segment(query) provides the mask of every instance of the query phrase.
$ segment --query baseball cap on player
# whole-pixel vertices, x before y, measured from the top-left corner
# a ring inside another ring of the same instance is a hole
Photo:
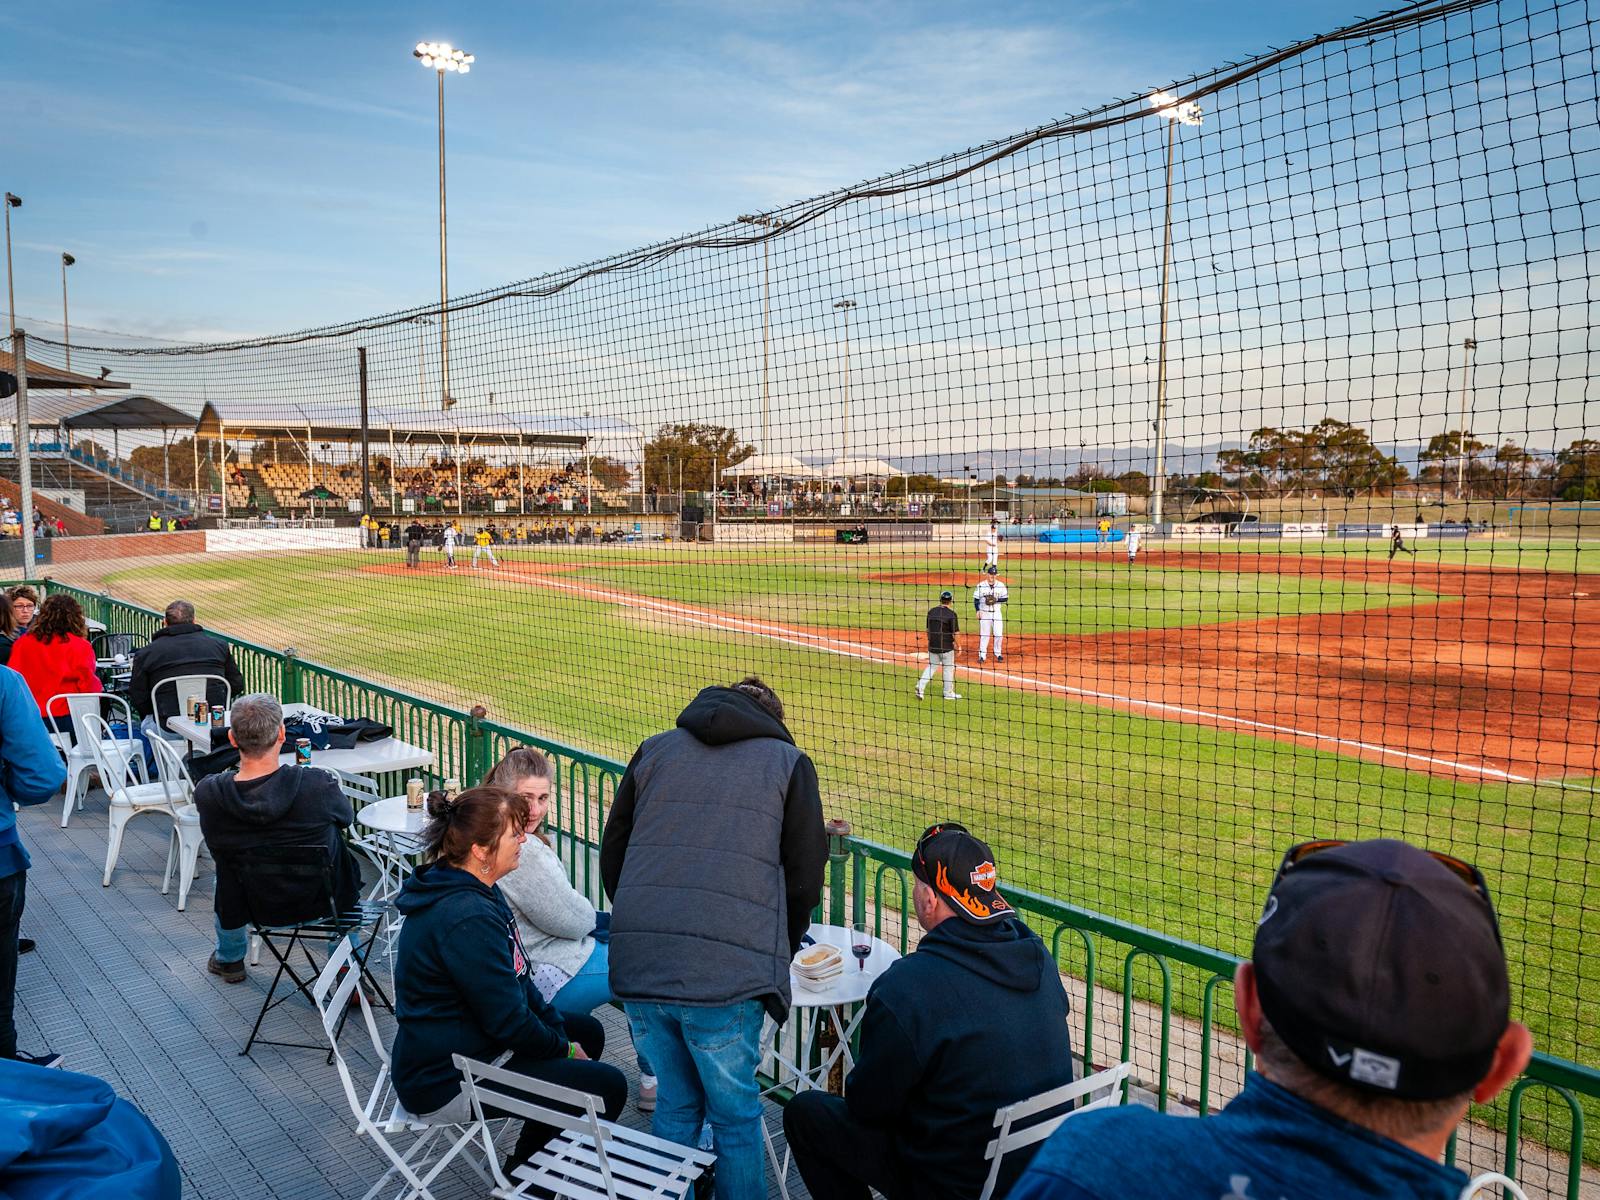
[[[945,590],[940,593],[939,598],[941,602],[948,602],[953,600],[953,594],[950,590]]]
[[[1486,1075],[1509,1019],[1509,977],[1495,914],[1483,876],[1470,863],[1384,838],[1367,842],[1317,841],[1294,846],[1284,856],[1257,927],[1252,958],[1262,1011],[1282,1040],[1308,1067],[1328,1077],[1382,1095],[1415,1100],[1444,1099],[1468,1091]]]
[[[929,827],[919,840],[911,860],[913,875],[949,901],[955,912],[972,924],[986,925],[1013,915],[1013,909],[997,891],[997,873],[992,852],[986,843],[972,835],[960,823],[944,822]]]
[[[993,576],[998,574],[998,566],[991,564],[985,568],[986,573]]]

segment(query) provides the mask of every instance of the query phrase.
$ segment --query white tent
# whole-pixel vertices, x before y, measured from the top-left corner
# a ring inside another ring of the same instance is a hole
[[[757,477],[799,479],[815,478],[818,472],[792,456],[781,454],[757,454],[735,465],[721,469],[721,477]]]
[[[905,472],[878,458],[842,458],[820,470],[822,475],[831,479],[881,478],[892,478],[904,476]]]

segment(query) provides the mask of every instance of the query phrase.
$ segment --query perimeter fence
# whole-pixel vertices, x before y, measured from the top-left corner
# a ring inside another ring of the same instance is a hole
[[[1223,955],[1246,955],[1264,889],[1285,846],[1312,837],[1402,836],[1477,862],[1497,895],[1521,1015],[1545,1052],[1588,1068],[1600,1067],[1597,778],[1600,774],[1600,551],[1585,545],[1600,496],[1595,273],[1600,167],[1595,15],[1579,0],[1424,3],[948,157],[660,244],[434,306],[278,337],[196,346],[103,336],[73,358],[201,419],[188,480],[233,518],[366,507],[390,529],[365,547],[350,530],[233,529],[208,534],[208,554],[146,562],[54,547],[58,573],[156,607],[181,591],[217,626],[264,646],[294,645],[328,666],[623,761],[704,685],[759,672],[783,695],[797,741],[816,759],[828,807],[872,845],[905,849],[930,820],[955,816],[986,836],[1011,886]],[[1171,976],[1144,960],[1072,969],[1198,1022],[1213,1015],[1217,989],[1205,969]],[[918,697],[926,612],[947,588],[962,626],[951,702],[937,673]],[[1563,1143],[1571,1119],[1531,1095],[1519,1115],[1524,1137]],[[990,517],[1006,599],[998,622],[983,602]],[[454,572],[433,540],[448,520],[462,525]],[[34,327],[36,358],[64,363],[65,348]],[[497,564],[468,562],[491,523]],[[412,569],[402,545],[415,523],[426,547]]]

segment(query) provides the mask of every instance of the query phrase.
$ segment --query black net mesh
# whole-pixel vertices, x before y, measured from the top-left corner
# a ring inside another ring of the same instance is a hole
[[[182,346],[74,332],[73,361],[206,421],[199,443],[120,433],[120,455],[187,495],[198,459],[200,508],[232,519],[349,516],[359,508],[360,347],[365,349],[372,484],[366,508],[391,525],[377,549],[332,532],[258,551],[130,560],[58,548],[54,571],[157,606],[181,592],[219,629],[303,656],[621,760],[705,686],[757,672],[777,689],[820,773],[826,808],[862,837],[903,851],[930,819],[956,815],[992,842],[1007,883],[1226,952],[1246,954],[1265,885],[1285,845],[1311,837],[1401,836],[1472,859],[1488,875],[1504,926],[1520,1015],[1546,1053],[1599,1066],[1600,953],[1584,932],[1599,907],[1595,776],[1600,710],[1600,467],[1593,274],[1600,182],[1594,10],[1576,0],[1418,6],[1135,99],[707,232],[451,303],[350,324],[230,345]],[[962,627],[950,702],[926,675],[925,613],[948,587]],[[985,648],[979,588],[991,517],[1008,600]],[[86,472],[89,502],[140,525],[148,504]],[[1521,1133],[1565,1144],[1568,1116],[1529,1094]],[[1199,1014],[1203,977],[1176,981],[1179,1014]],[[34,357],[59,366],[65,348],[32,321]],[[405,565],[404,528],[425,526],[419,567]],[[445,522],[461,526],[454,571],[438,542]],[[1536,1187],[1565,1191],[1564,1159]],[[74,432],[112,458],[109,432]],[[494,562],[474,544],[492,526]],[[1121,958],[1100,973],[1120,988]]]

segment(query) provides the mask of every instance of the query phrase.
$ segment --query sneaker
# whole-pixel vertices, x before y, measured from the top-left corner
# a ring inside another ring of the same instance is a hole
[[[980,656],[977,660],[978,664],[981,665],[986,661],[984,657]]]
[[[995,657],[996,663],[1003,662],[1003,655],[997,654]]]
[[[919,701],[925,699],[925,692],[920,688],[916,688],[915,693]]]
[[[35,1055],[20,1051],[15,1052],[15,1060],[39,1067],[48,1068],[60,1068],[63,1061],[63,1054],[46,1050],[43,1054]]]
[[[219,961],[214,951],[208,959],[207,968],[208,972],[221,978],[225,983],[236,984],[244,981],[246,977],[246,969],[244,961],[225,962]]]
[[[944,695],[943,699],[947,701],[958,700],[963,699],[959,694],[952,693]]]
[[[643,1113],[650,1113],[656,1109],[657,1101],[658,1083],[656,1077],[648,1075],[641,1075],[639,1082],[639,1092],[637,1102],[637,1109]]]
[[[36,940],[31,938],[19,937],[17,943],[17,951],[19,955],[30,953],[36,950]]]

